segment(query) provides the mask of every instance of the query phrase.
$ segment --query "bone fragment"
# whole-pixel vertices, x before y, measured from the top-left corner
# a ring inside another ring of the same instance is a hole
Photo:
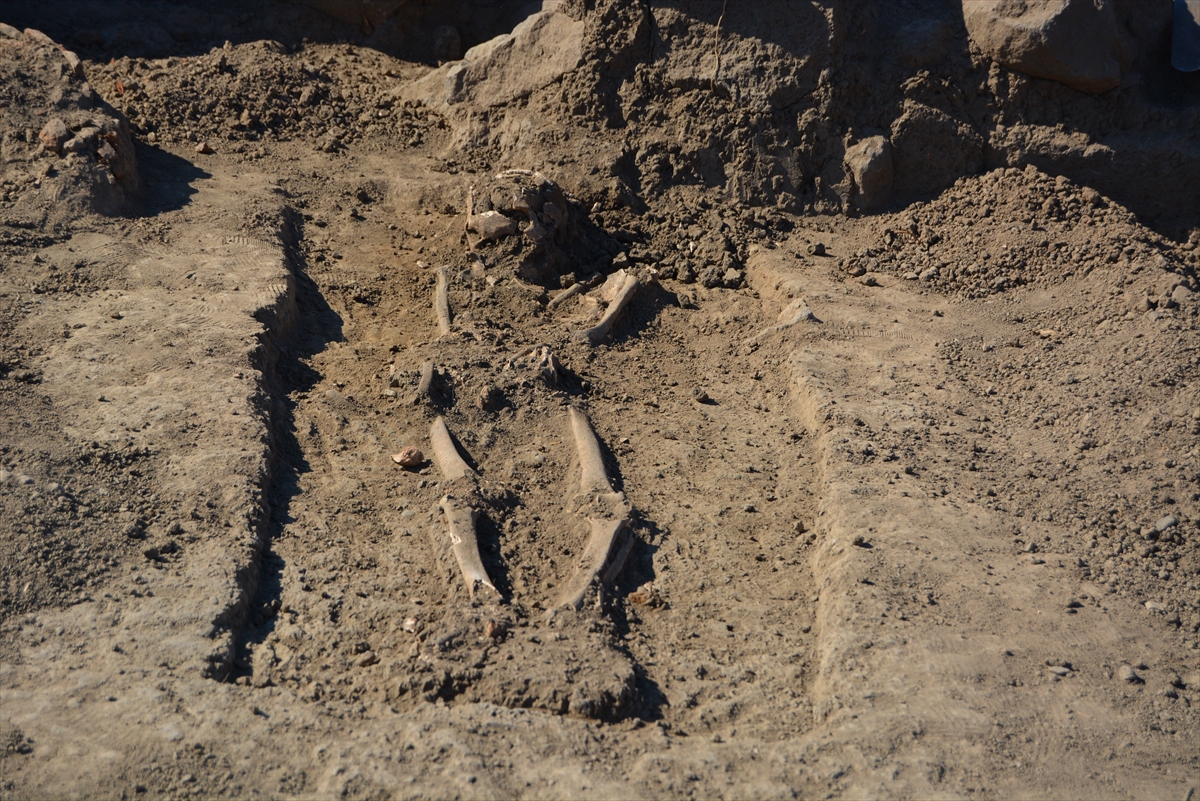
[[[540,171],[525,169],[514,169],[503,170],[496,178],[529,177],[539,184],[550,182]]]
[[[417,390],[418,399],[423,398],[427,398],[430,396],[434,372],[434,365],[432,361],[426,361],[422,363],[420,370],[420,377]]]
[[[448,298],[447,277],[446,267],[439,267],[436,272],[437,276],[434,307],[440,336],[445,336],[451,332],[451,318]]]
[[[586,416],[575,408],[570,408],[568,412],[574,438],[581,465],[581,491],[587,493],[595,491],[604,492],[613,492],[605,469],[598,441]]]
[[[442,416],[438,416],[431,425],[430,436],[433,448],[434,459],[438,466],[439,470],[446,479],[453,480],[476,475],[475,471],[469,466],[459,453]]]
[[[639,285],[639,281],[635,276],[627,274],[616,295],[603,316],[596,326],[577,333],[574,338],[588,341],[591,345],[596,346],[606,338],[615,321],[636,291]]]
[[[595,284],[600,275],[597,273],[586,280],[577,282],[562,292],[547,303],[547,310],[553,310],[575,295]]]
[[[586,417],[580,412],[572,408],[569,414],[581,466],[581,496],[576,500],[580,505],[577,513],[588,521],[590,529],[589,537],[575,572],[569,580],[556,608],[580,608],[589,590],[594,586],[612,580],[619,573],[632,547],[632,541],[626,534],[630,519],[630,508],[622,492],[614,492],[603,464],[599,443]]]
[[[495,586],[488,577],[479,553],[476,531],[477,514],[476,510],[462,503],[455,496],[447,495],[442,498],[439,505],[446,519],[453,552],[457,561],[472,598],[481,585],[495,590]]]

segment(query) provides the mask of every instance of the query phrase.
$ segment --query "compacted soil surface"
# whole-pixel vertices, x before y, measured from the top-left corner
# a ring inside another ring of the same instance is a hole
[[[1200,789],[1200,83],[1159,67],[1161,38],[1129,26],[1129,79],[1097,95],[999,66],[969,43],[958,2],[760,4],[751,13],[712,3],[174,3],[0,3],[0,793],[4,798],[1013,797],[1193,798]]]

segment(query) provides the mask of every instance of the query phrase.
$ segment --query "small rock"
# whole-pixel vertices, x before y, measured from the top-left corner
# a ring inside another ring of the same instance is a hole
[[[78,131],[73,138],[66,142],[63,149],[67,152],[80,153],[84,153],[95,144],[97,137],[100,132],[98,128],[92,127],[86,127]]]
[[[1054,666],[1049,668],[1050,672],[1055,675],[1064,677],[1070,675],[1071,671],[1070,667],[1060,666]]]
[[[1155,525],[1156,532],[1162,533],[1178,524],[1178,519],[1170,514],[1159,519]]]
[[[1152,612],[1166,612],[1166,606],[1158,602],[1152,600],[1150,601],[1146,601],[1144,605],[1146,609]]]
[[[628,600],[635,605],[651,608],[656,608],[662,606],[664,602],[659,592],[653,582],[647,582],[639,587],[636,591],[632,593],[628,596]]]
[[[365,667],[374,664],[378,661],[378,657],[374,651],[366,651],[355,658],[354,663],[358,667]]]
[[[813,243],[812,243],[807,247],[807,251],[810,255],[819,256],[825,256],[827,252],[824,243],[818,241]]]
[[[736,288],[742,285],[744,277],[743,273],[739,270],[731,268],[725,271],[722,280],[724,285],[728,288]]]
[[[723,273],[720,267],[715,264],[710,264],[700,273],[699,280],[704,287],[710,289],[719,287],[723,285]]]
[[[215,152],[210,145],[205,141],[202,141],[195,146],[195,152],[199,154],[211,154]]]
[[[858,278],[858,281],[861,285],[869,287],[876,287],[880,286],[879,282],[874,274],[866,273]]]
[[[416,633],[418,630],[418,622],[416,618],[412,617],[408,617],[402,622],[402,627],[405,632],[412,633]]]
[[[500,239],[515,234],[519,228],[516,221],[495,210],[489,210],[475,216],[471,226],[474,231],[486,239]]]
[[[1122,665],[1118,671],[1118,676],[1122,682],[1133,684],[1141,682],[1141,678],[1136,671],[1131,665]]]
[[[502,639],[507,631],[507,627],[504,623],[489,619],[486,623],[484,629],[484,634],[488,639],[497,640]]]
[[[697,276],[691,261],[684,261],[677,267],[677,280],[684,284],[692,284],[697,280]]]
[[[1192,672],[1183,678],[1184,685],[1189,689],[1195,690],[1200,688],[1200,671]]]
[[[699,403],[706,404],[711,402],[711,398],[707,391],[700,387],[693,387],[692,394],[694,400]]]
[[[40,139],[47,149],[61,154],[64,143],[73,136],[64,122],[58,118],[53,118],[48,121],[39,134]]]
[[[403,468],[409,469],[417,467],[424,463],[425,459],[423,452],[415,447],[409,446],[402,449],[398,452],[392,455],[392,460]]]

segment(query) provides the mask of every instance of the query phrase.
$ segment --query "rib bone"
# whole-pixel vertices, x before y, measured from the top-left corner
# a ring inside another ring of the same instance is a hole
[[[638,288],[639,282],[635,276],[626,274],[615,297],[609,305],[605,313],[597,325],[592,328],[579,332],[575,335],[576,339],[586,339],[591,345],[596,346],[605,339],[615,321]]]
[[[447,523],[452,549],[472,599],[481,585],[496,590],[482,564],[476,534],[477,511],[469,504],[452,495],[448,494],[441,499],[439,504]],[[477,475],[465,461],[456,448],[443,418],[439,416],[432,424],[430,433],[435,460],[441,473],[447,480],[472,479]],[[474,493],[474,481],[470,492]]]
[[[443,417],[438,416],[431,425],[430,435],[433,447],[434,458],[442,475],[449,480],[454,480],[469,476],[476,476],[475,472],[464,460],[455,446]]]
[[[480,585],[488,587],[494,591],[495,587],[488,577],[480,557],[476,535],[477,511],[469,506],[464,505],[452,495],[446,495],[441,500],[439,505],[446,519],[453,551],[471,596],[473,599]]]
[[[434,304],[439,333],[439,336],[445,336],[451,332],[451,317],[449,305],[447,284],[448,280],[445,267],[439,267],[436,272],[437,281]]]
[[[586,519],[590,527],[590,534],[576,570],[555,608],[569,607],[578,610],[592,587],[613,579],[619,572],[632,546],[632,541],[621,542],[630,522],[630,507],[622,493],[613,490],[605,469],[598,441],[586,417],[574,408],[568,410],[581,466],[581,495],[576,498],[577,514]]]

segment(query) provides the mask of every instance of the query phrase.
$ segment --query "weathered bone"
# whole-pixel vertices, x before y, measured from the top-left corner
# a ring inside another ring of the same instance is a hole
[[[441,499],[439,505],[446,519],[453,551],[472,598],[473,599],[480,585],[495,589],[482,564],[476,534],[477,511],[468,503],[448,494]],[[459,454],[443,418],[438,416],[432,424],[430,434],[435,460],[441,473],[446,479],[453,480],[476,477],[476,473]]]
[[[556,296],[547,303],[547,310],[553,310],[582,291],[595,285],[601,277],[601,273],[595,273],[587,279],[577,282]]]
[[[476,476],[475,472],[466,462],[459,453],[442,416],[438,416],[431,425],[430,437],[433,447],[434,458],[442,475],[449,480],[454,480],[469,476]]]
[[[503,171],[497,175],[497,178],[528,177],[532,178],[539,184],[549,182],[547,178],[539,171],[528,169],[523,169],[511,168]]]
[[[573,407],[569,414],[581,466],[581,496],[576,499],[577,514],[587,519],[591,531],[575,572],[569,580],[556,608],[568,607],[578,610],[592,587],[612,580],[619,573],[632,547],[632,540],[627,536],[622,540],[630,521],[630,507],[622,493],[614,491],[604,466],[598,441],[586,417]]]
[[[628,273],[624,278],[617,293],[599,322],[593,327],[575,334],[576,340],[587,340],[593,347],[601,343],[607,336],[617,318],[633,296],[640,284],[637,278]]]
[[[451,316],[448,298],[447,273],[445,267],[439,267],[436,272],[437,281],[434,306],[440,336],[445,336],[451,332]]]
[[[434,372],[434,365],[432,361],[426,361],[422,363],[420,370],[420,377],[417,390],[418,399],[423,398],[429,398],[431,391]]]
[[[446,519],[453,551],[470,593],[472,599],[481,585],[496,590],[495,585],[490,580],[482,564],[476,535],[477,511],[469,506],[463,504],[452,495],[446,495],[441,500],[439,505]]]

